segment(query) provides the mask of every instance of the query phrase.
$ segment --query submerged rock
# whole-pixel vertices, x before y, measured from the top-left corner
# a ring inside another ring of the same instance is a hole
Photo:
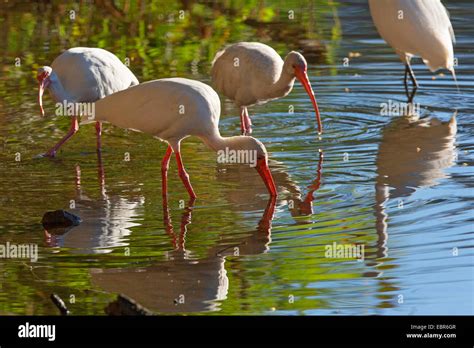
[[[64,210],[55,210],[57,211],[46,212],[43,216],[42,221],[43,227],[47,229],[54,228],[59,228],[64,227],[75,226],[79,225],[82,221],[80,217]]]
[[[105,309],[105,314],[112,316],[147,316],[154,315],[153,312],[144,307],[132,299],[123,294],[119,294],[116,300],[110,303]]]

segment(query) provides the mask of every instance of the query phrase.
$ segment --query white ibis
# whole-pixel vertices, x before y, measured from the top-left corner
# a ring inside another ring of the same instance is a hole
[[[51,67],[45,66],[38,69],[39,92],[38,99],[42,116],[44,116],[42,101],[43,92],[47,88],[55,101],[61,103],[66,100],[71,103],[94,102],[106,96],[139,83],[134,74],[112,53],[99,48],[76,47],[65,51],[54,60]],[[73,115],[71,121],[71,127],[66,135],[43,156],[54,157],[58,149],[78,131],[79,127],[77,115]],[[101,122],[96,122],[97,147],[100,151],[101,143]]]
[[[454,33],[447,10],[439,0],[369,0],[370,11],[375,25],[380,35],[389,45],[393,47],[405,65],[405,71],[404,82],[407,95],[411,102],[418,85],[410,64],[411,58],[419,55],[432,72],[442,69],[450,70],[456,82],[454,66],[453,45],[455,41]],[[409,97],[407,79],[409,75],[414,87],[413,93]]]
[[[248,42],[241,42],[229,46],[217,53],[212,63],[212,80],[217,90],[233,101],[240,108],[241,128],[242,134],[251,134],[251,121],[249,117],[247,107],[255,104],[259,104],[288,95],[291,91],[296,77],[301,82],[310,98],[315,109],[319,132],[323,131],[318,106],[310,83],[307,74],[307,63],[305,59],[300,53],[293,51],[289,53],[283,61],[274,49],[262,43]]]
[[[197,81],[181,78],[171,78],[151,81],[135,86],[108,96],[95,103],[95,120],[100,122],[105,121],[122,128],[136,130],[150,134],[168,143],[168,148],[162,162],[162,176],[163,196],[167,191],[167,174],[169,162],[172,152],[175,152],[179,175],[190,196],[191,200],[196,197],[183,164],[180,152],[181,141],[188,136],[196,136],[202,139],[205,144],[216,151],[220,150],[230,154],[240,151],[247,152],[247,158],[252,155],[256,159],[255,167],[262,178],[271,196],[276,196],[277,192],[271,173],[268,167],[268,157],[267,152],[263,144],[255,138],[247,136],[221,137],[218,127],[221,106],[218,95],[210,86]]]

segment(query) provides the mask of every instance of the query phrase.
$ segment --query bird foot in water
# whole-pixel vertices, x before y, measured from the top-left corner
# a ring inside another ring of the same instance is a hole
[[[35,158],[55,158],[56,156],[56,151],[51,151],[50,149],[50,151],[36,155]]]
[[[44,157],[52,158],[56,157],[56,151],[55,149],[51,149],[47,152],[38,154],[33,158],[46,158]]]

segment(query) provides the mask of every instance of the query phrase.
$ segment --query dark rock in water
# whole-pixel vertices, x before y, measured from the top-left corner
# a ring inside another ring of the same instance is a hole
[[[154,313],[141,305],[134,300],[130,298],[123,294],[119,294],[116,300],[110,303],[105,309],[105,313],[111,316],[147,316],[154,315]]]
[[[47,229],[52,228],[75,226],[79,225],[82,221],[80,217],[78,216],[63,210],[58,210],[54,211],[45,213],[42,219],[42,225]]]

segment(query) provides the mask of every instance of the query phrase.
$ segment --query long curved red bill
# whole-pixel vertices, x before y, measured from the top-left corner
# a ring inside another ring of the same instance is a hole
[[[318,131],[321,135],[322,131],[322,124],[318,106],[315,96],[310,83],[309,80],[307,73],[303,68],[298,67],[296,68],[295,69],[295,75],[302,84],[307,93],[311,100],[314,108],[315,109],[316,117],[318,125]]]
[[[271,173],[268,166],[268,162],[266,157],[257,160],[257,164],[256,169],[264,182],[270,194],[270,196],[275,197],[277,196],[277,190]]]

